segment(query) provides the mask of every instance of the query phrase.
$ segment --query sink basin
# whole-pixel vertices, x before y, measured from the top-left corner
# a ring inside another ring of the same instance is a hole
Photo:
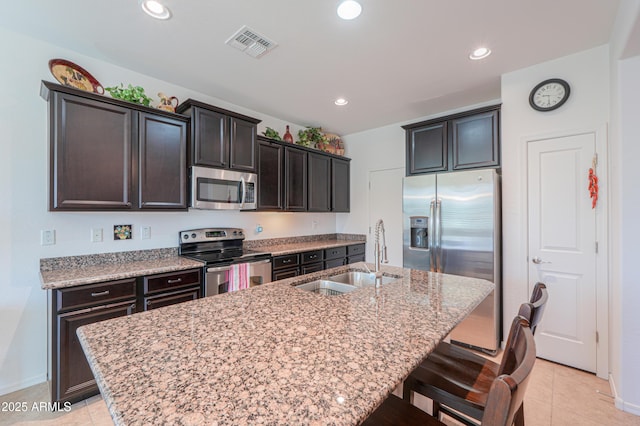
[[[296,285],[295,287],[302,290],[309,291],[315,293],[327,295],[338,295],[351,292],[357,289],[355,286],[342,283],[325,280],[318,280]]]
[[[370,273],[357,271],[350,271],[344,273],[328,277],[328,281],[329,280],[354,286],[359,287],[374,286],[376,278],[374,273]],[[393,277],[383,276],[381,278],[381,284],[386,284],[394,281],[398,279]]]

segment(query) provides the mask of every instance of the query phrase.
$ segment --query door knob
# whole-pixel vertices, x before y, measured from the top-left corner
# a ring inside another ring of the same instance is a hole
[[[547,264],[552,262],[544,261],[539,257],[535,257],[531,259],[534,264]]]

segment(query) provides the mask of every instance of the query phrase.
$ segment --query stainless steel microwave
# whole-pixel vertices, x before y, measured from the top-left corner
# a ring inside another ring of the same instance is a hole
[[[257,175],[253,173],[240,172],[223,169],[193,166],[190,170],[191,174],[191,201],[190,206],[197,209],[216,210],[222,209],[233,210],[247,210],[256,209],[256,189]]]

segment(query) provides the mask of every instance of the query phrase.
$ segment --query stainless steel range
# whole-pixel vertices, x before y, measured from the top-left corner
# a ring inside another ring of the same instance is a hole
[[[271,255],[268,253],[243,250],[243,242],[245,238],[243,230],[238,228],[204,228],[179,232],[179,255],[204,262],[205,277],[204,290],[204,296],[210,296],[228,292],[230,287],[230,277],[234,270],[245,267],[248,272],[246,279],[249,286],[255,286],[271,281]]]

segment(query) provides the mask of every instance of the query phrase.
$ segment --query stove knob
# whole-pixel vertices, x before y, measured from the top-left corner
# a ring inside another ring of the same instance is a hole
[[[185,234],[183,235],[183,239],[188,239],[189,237],[189,235]]]
[[[191,236],[191,238],[196,238],[196,234],[194,233],[192,233]]]
[[[242,236],[243,235],[243,231],[238,231],[238,235]]]

